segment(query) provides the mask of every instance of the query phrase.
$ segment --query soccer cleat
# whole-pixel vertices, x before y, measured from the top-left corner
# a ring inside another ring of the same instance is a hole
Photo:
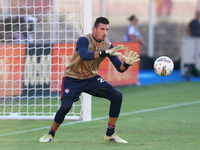
[[[51,142],[51,141],[53,138],[54,137],[50,134],[48,134],[44,136],[39,139],[40,142]]]
[[[110,142],[123,143],[128,143],[128,142],[124,140],[119,137],[114,133],[113,135],[109,136],[108,137],[105,133],[104,139],[107,143],[107,141]]]

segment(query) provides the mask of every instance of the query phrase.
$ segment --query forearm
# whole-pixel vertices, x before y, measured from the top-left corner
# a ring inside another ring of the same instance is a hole
[[[98,52],[92,52],[88,51],[88,48],[79,48],[77,49],[79,54],[80,58],[85,61],[86,60],[90,60],[99,59],[103,57],[118,55],[121,55],[121,53],[117,52],[116,51],[124,49],[124,46],[123,45],[119,45],[113,48],[112,49],[112,45],[111,44],[111,49],[107,50],[101,50]]]
[[[121,64],[120,69],[122,72],[125,72],[128,68],[125,67],[124,64]]]
[[[100,59],[99,52],[95,52],[94,55],[94,59]]]
[[[84,48],[80,48],[79,50],[78,48],[78,51],[80,58],[84,61],[98,59],[102,58],[100,57],[105,57],[109,55],[108,53],[107,53],[103,50],[99,52],[91,52]]]
[[[110,60],[118,72],[122,73],[127,70],[128,68],[127,66],[125,67],[124,64],[119,59],[117,56],[111,56],[111,57],[109,57],[110,58]],[[127,67],[127,68],[126,68]]]

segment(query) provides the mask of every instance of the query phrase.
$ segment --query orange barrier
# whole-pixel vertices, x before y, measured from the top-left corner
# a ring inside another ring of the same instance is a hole
[[[119,73],[112,64],[112,62],[108,59],[110,58],[106,58],[100,65],[98,73],[103,78],[108,81],[108,82],[114,86],[132,85],[137,84],[138,80],[139,67],[139,63],[137,63],[130,67],[129,68],[126,72],[122,73]],[[114,46],[119,45],[121,45],[120,44],[125,46],[125,49],[120,51],[123,54],[125,54],[125,56],[128,56],[129,51],[132,50],[138,53],[139,55],[139,43],[113,43]],[[122,62],[123,62],[123,59],[120,57],[119,57]]]
[[[0,96],[17,95],[21,95],[23,80],[25,57],[26,57],[25,52],[26,50],[25,45],[6,45],[6,47],[2,45],[0,48]],[[60,87],[62,79],[63,73],[67,64],[69,64],[71,58],[74,50],[75,45],[71,44],[54,44],[52,50],[51,71],[51,79],[50,83],[51,87],[50,88],[52,92],[57,91]],[[119,73],[114,67],[107,57],[100,65],[98,74],[114,86],[132,85],[137,83],[138,81],[139,63],[137,63],[132,66],[124,73]],[[130,50],[137,51],[135,52],[139,53],[139,43],[113,43],[114,46],[121,44],[125,45],[125,50],[120,51],[127,56]],[[121,56],[120,58],[123,62]]]
[[[21,94],[23,73],[24,67],[25,45],[20,45],[22,46],[16,45],[6,45],[6,49],[5,46],[1,45],[0,48],[0,96],[19,95]]]

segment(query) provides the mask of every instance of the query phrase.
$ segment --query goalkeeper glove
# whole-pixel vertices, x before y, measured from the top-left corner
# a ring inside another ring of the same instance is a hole
[[[100,59],[101,57],[110,56],[118,55],[118,56],[122,54],[116,51],[118,51],[124,49],[124,45],[119,45],[111,49],[107,50],[101,50],[99,53],[99,55]]]
[[[133,51],[130,51],[128,57],[127,57],[123,55],[122,57],[124,61],[124,67],[127,68],[135,63],[140,61],[139,55],[135,52],[133,54]]]

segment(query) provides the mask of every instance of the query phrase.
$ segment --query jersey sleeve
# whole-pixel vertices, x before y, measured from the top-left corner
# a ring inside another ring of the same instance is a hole
[[[118,57],[119,56],[109,56],[109,58],[112,63],[117,70],[117,71],[123,73],[121,72],[125,72],[120,69],[120,68],[122,64],[122,63]],[[110,48],[111,48],[115,47],[111,44]]]
[[[92,60],[94,59],[94,52],[92,52],[88,51],[88,47],[89,43],[88,39],[85,37],[80,37],[77,42],[76,45],[76,49],[78,52],[80,57],[83,61]]]

